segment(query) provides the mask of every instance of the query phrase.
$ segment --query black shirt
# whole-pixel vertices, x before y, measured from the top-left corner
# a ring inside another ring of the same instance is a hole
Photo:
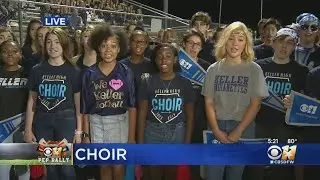
[[[26,86],[27,82],[27,78],[23,72],[23,68],[18,69],[20,70],[14,71],[7,71],[2,68],[0,68],[0,105],[1,109],[0,114],[0,121],[14,116],[21,113],[25,112],[26,108],[28,93]]]
[[[130,57],[128,57],[124,59],[119,62],[122,63],[130,68],[134,74],[135,78],[135,80],[137,83],[137,87],[139,87],[141,83],[142,80],[149,77],[152,72],[153,74],[154,70],[153,66],[154,67],[151,63],[150,59],[146,58],[144,58],[142,62],[138,64],[135,64],[130,61]]]
[[[205,43],[201,51],[199,52],[198,57],[206,61],[211,64],[214,64],[212,63],[216,62],[215,55],[214,57],[213,52],[214,46],[213,41],[212,41],[208,39]]]
[[[261,44],[262,45],[254,46],[254,51],[256,59],[263,59],[271,57],[274,55],[274,51],[272,47],[267,45]]]
[[[33,91],[38,93],[37,103],[36,107],[37,111],[48,112],[52,112],[52,113],[68,109],[74,109],[74,94],[80,92],[81,89],[80,84],[80,70],[76,67],[71,64],[72,63],[66,62],[60,66],[53,66],[48,63],[48,61],[43,61],[32,68],[28,80],[27,86],[29,91]]]
[[[305,80],[309,70],[307,67],[301,65],[295,61],[291,61],[286,64],[278,64],[273,61],[271,57],[266,59],[258,60],[257,62],[263,70],[267,84],[270,90],[272,90],[279,98],[283,99],[285,95],[289,95],[292,90],[299,92],[303,91],[305,88]],[[256,122],[268,125],[268,126],[279,125],[279,123],[285,123],[285,113],[281,112],[270,107],[262,104],[261,108],[256,117]]]
[[[147,121],[151,122],[160,123],[167,123],[174,124],[186,121],[185,114],[184,104],[194,103],[195,99],[194,92],[190,81],[176,74],[175,78],[171,80],[162,80],[159,74],[155,74],[146,79],[142,81],[141,85],[139,89],[139,101],[148,100],[148,110]]]
[[[307,78],[306,87],[306,94],[311,97],[313,97],[317,99],[320,99],[320,66],[318,66],[310,71]]]
[[[32,68],[32,67],[41,62],[42,58],[42,55],[39,53],[33,51],[31,47],[31,45],[25,45],[24,47],[23,45],[22,52],[23,57],[22,62],[22,66],[24,67],[24,71],[25,71],[27,75],[29,74]]]
[[[202,136],[203,138],[203,130],[207,129],[207,120],[205,111],[205,107],[204,96],[201,94],[202,86],[199,85],[191,82],[195,93],[195,99],[196,97],[195,103],[194,124],[194,128],[193,133],[192,142],[197,143],[203,143]],[[210,64],[204,60],[200,58],[198,58],[198,62],[197,63],[205,70],[207,70],[209,68]]]

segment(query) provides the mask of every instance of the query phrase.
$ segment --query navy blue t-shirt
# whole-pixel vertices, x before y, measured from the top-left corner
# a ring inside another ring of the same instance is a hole
[[[130,68],[133,72],[135,77],[135,79],[137,83],[137,87],[139,87],[141,83],[142,80],[149,77],[152,72],[153,74],[153,67],[154,67],[151,62],[150,59],[146,58],[142,59],[144,60],[138,64],[135,64],[130,61],[130,57],[128,57],[120,61],[119,62],[124,64]]]
[[[22,52],[23,57],[22,61],[22,65],[26,74],[29,75],[30,71],[31,71],[32,67],[41,62],[43,58],[41,54],[33,51],[30,45],[25,45],[24,47],[23,45]]]
[[[139,89],[139,101],[146,100],[149,102],[148,109],[147,120],[152,122],[163,123],[170,123],[174,124],[186,121],[185,114],[184,105],[190,103],[195,103],[195,95],[192,84],[189,80],[182,77],[177,74],[174,79],[170,80],[161,80],[159,73],[151,76],[147,79],[143,81]]]
[[[105,116],[122,114],[126,112],[128,108],[136,108],[136,100],[134,76],[132,71],[128,67],[121,63],[117,62],[116,66],[108,76],[103,73],[97,65],[92,66],[86,69],[83,73],[82,81],[81,102],[81,114],[97,114],[101,116]]]
[[[37,103],[36,107],[37,111],[47,112],[51,113],[68,109],[75,109],[74,100],[74,94],[80,92],[81,88],[80,79],[80,70],[69,62],[65,62],[63,65],[57,66],[53,66],[48,63],[48,61],[42,61],[42,62],[33,67],[30,73],[28,80],[27,86],[29,91],[33,91],[38,93]]]

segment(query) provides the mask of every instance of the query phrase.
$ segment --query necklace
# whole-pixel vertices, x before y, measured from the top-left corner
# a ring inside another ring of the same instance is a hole
[[[171,79],[167,86],[166,85],[163,79],[162,82],[165,88],[165,93],[169,93],[169,88],[171,84],[172,80]]]
[[[172,79],[169,81],[168,85],[165,84],[164,80],[160,78],[162,82],[162,83],[165,88],[164,92],[167,93],[169,93],[169,88],[173,79],[175,78],[175,74],[174,74]]]

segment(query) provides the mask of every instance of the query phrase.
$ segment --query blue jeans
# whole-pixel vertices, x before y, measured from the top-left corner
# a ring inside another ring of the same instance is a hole
[[[74,132],[76,128],[76,118],[74,110],[70,109],[61,111],[54,113],[36,112],[34,117],[33,130],[38,142],[43,137],[46,141],[51,140],[56,141],[60,141],[65,138],[69,143],[73,143]],[[76,180],[75,171],[73,166],[47,166],[47,180]]]
[[[226,175],[225,180],[242,180],[242,176],[244,169],[245,166],[225,166],[221,165],[223,166],[208,166],[207,169],[207,180],[223,180],[224,174],[225,173]],[[218,120],[218,125],[221,131],[223,131],[227,133],[230,133],[239,123],[238,121],[230,120]],[[255,137],[255,135],[254,130],[255,132],[254,122],[252,122],[243,133],[241,137],[242,138],[250,138],[250,139]]]
[[[176,124],[162,123],[146,122],[146,127],[144,131],[144,143],[149,144],[179,144],[184,143],[185,132],[186,130],[185,123],[181,122]]]

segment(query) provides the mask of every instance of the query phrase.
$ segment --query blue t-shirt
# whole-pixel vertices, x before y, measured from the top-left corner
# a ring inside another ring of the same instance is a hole
[[[27,84],[28,90],[33,91],[38,93],[38,95],[36,107],[37,111],[48,112],[53,113],[58,111],[62,111],[68,109],[75,109],[74,96],[75,93],[79,93],[81,89],[80,78],[80,70],[69,62],[65,62],[63,65],[57,66],[53,66],[48,63],[48,61],[42,61],[31,69]]]
[[[195,95],[192,84],[189,80],[182,77],[177,74],[174,79],[170,80],[162,80],[158,74],[151,76],[147,79],[143,81],[139,89],[139,101],[146,100],[149,102],[147,120],[152,122],[165,123],[170,123],[174,124],[186,121],[185,114],[184,105],[190,103],[195,103]]]
[[[122,114],[126,112],[128,108],[136,108],[136,100],[134,76],[132,71],[128,67],[121,63],[117,62],[116,66],[108,76],[103,73],[97,65],[92,66],[86,69],[83,73],[82,80],[81,103],[81,114],[97,114],[101,116],[105,116]]]

